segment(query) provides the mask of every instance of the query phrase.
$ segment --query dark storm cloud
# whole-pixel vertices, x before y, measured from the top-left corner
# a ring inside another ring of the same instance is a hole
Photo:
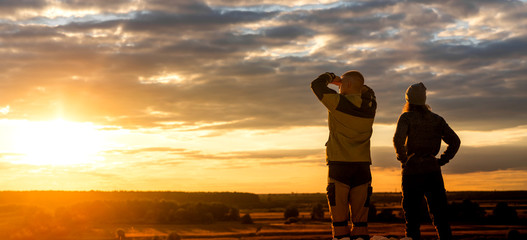
[[[475,67],[484,66],[488,64],[493,64],[498,59],[515,59],[524,57],[527,52],[526,45],[527,47],[527,36],[521,36],[523,37],[510,38],[505,40],[501,40],[486,41],[476,45],[466,46],[454,46],[447,44],[437,44],[429,43],[422,48],[422,53],[418,56],[424,57],[423,61],[426,62],[445,66],[447,64],[449,68],[461,70],[470,70]]]
[[[14,10],[21,9],[34,9],[46,6],[46,0],[20,0],[16,1],[4,0],[0,0],[0,11],[4,11],[11,12]]]
[[[496,146],[472,147],[462,146],[454,159],[442,168],[443,172],[455,174],[477,172],[487,172],[501,170],[527,170],[527,165],[524,147],[516,146]],[[372,147],[372,159],[374,167],[391,168],[400,168],[400,162],[397,161],[395,157],[394,149],[390,147]]]
[[[0,68],[0,86],[7,91],[0,96],[0,106],[10,105],[9,119],[49,119],[61,114],[70,119],[134,128],[149,127],[173,128],[193,126],[197,128],[204,123],[218,123],[201,128],[224,130],[239,128],[271,128],[324,125],[326,113],[309,88],[310,81],[327,70],[340,74],[350,69],[357,69],[364,73],[368,85],[375,89],[379,104],[376,123],[394,124],[404,102],[404,92],[410,84],[423,81],[430,91],[429,102],[433,109],[451,121],[460,129],[484,130],[525,125],[527,86],[525,80],[527,35],[524,26],[526,5],[518,1],[483,1],[475,4],[467,1],[403,1],[336,2],[324,5],[316,4],[293,6],[280,5],[273,1],[263,1],[261,5],[240,1],[145,1],[137,5],[135,1],[72,1],[60,1],[56,6],[71,10],[100,9],[100,13],[89,16],[58,19],[47,16],[0,19],[0,55],[3,59]],[[2,11],[26,8],[39,9],[45,7],[46,2],[32,1],[1,1]],[[179,81],[157,84],[154,79],[177,73]],[[482,18],[480,25],[470,26],[469,17]],[[457,27],[461,34],[441,35]],[[179,122],[169,126],[165,122]]]
[[[294,39],[299,36],[307,35],[309,36],[313,35],[313,30],[299,26],[280,26],[282,27],[277,27],[269,29],[264,31],[264,35],[267,37],[272,38],[279,38]]]
[[[149,165],[154,163],[165,164],[180,164],[185,161],[204,160],[229,160],[222,163],[228,165],[232,163],[237,166],[245,164],[250,164],[275,165],[297,163],[325,166],[324,153],[324,149],[292,149],[288,150],[270,149],[262,151],[245,151],[223,152],[215,154],[204,154],[203,152],[176,148],[140,148],[142,149],[120,150],[114,150],[105,152],[108,154],[119,153],[124,154],[137,155],[139,159],[144,159],[144,154],[162,153],[170,156],[174,156],[173,159],[166,159],[160,158],[157,160],[150,159],[137,162],[138,165]],[[500,170],[527,170],[526,158],[524,152],[524,148],[519,146],[496,146],[474,147],[463,146],[452,161],[443,167],[443,172],[451,174],[457,174],[477,172],[488,172]],[[389,168],[400,169],[400,163],[396,159],[393,147],[372,147],[372,167]]]
[[[209,11],[192,14],[187,13],[181,14],[176,14],[168,12],[158,11],[150,11],[138,13],[133,20],[127,21],[125,25],[127,30],[134,31],[146,31],[151,32],[162,31],[159,33],[163,34],[163,31],[171,31],[172,33],[180,31],[186,31],[215,30],[215,28],[224,26],[230,24],[234,24],[243,22],[246,23],[257,21],[273,15],[272,13],[261,13],[255,12],[239,11],[224,13],[217,12],[210,9]]]

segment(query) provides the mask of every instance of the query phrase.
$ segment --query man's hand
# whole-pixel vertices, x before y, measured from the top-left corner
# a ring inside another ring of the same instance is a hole
[[[342,84],[342,80],[339,76],[335,76],[333,79],[333,81],[331,83],[335,85],[340,86]]]
[[[403,162],[401,162],[401,168],[405,168],[407,164],[407,161]]]

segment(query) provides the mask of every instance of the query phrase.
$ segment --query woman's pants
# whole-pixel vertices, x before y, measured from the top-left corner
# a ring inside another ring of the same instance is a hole
[[[448,222],[448,206],[444,184],[441,172],[432,172],[434,173],[418,174],[403,174],[402,179],[403,198],[402,202],[406,223],[406,236],[410,237],[414,240],[419,240],[420,236],[421,206],[423,198],[425,196],[429,211],[432,216],[433,223],[441,240],[448,240],[452,239],[452,234],[450,226]]]

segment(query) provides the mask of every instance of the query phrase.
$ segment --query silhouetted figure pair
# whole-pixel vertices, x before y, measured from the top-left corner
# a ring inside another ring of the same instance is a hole
[[[369,239],[368,228],[368,216],[369,200],[372,193],[370,164],[371,166],[370,141],[377,104],[374,91],[364,84],[364,77],[357,71],[348,71],[340,77],[328,71],[311,82],[311,89],[328,110],[329,139],[326,143],[326,158],[328,169],[327,197],[332,221],[332,230],[333,240]],[[406,236],[416,240],[420,240],[420,210],[422,199],[426,198],[436,229],[441,240],[452,239],[452,232],[446,215],[448,206],[441,168],[453,158],[460,146],[460,139],[442,117],[432,112],[426,102],[426,88],[422,82],[409,87],[406,92],[406,103],[397,123],[397,127],[393,140],[397,157],[402,167],[403,208],[406,222]],[[439,158],[435,157],[439,153],[442,140],[449,146]],[[339,94],[327,86],[332,83],[339,87]],[[352,227],[348,226],[351,218]]]

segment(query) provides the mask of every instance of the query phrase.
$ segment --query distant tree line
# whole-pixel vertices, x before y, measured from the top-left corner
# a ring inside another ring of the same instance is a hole
[[[478,203],[468,200],[463,200],[462,202],[454,201],[449,204],[448,209],[451,222],[479,224],[527,224],[527,219],[522,219],[518,217],[516,208],[510,206],[505,202],[498,202],[489,215]],[[394,209],[384,209],[379,212],[374,204],[371,204],[369,211],[369,221],[376,222],[400,222],[404,221],[404,216],[402,214],[394,215]],[[421,218],[423,222],[431,222],[431,219],[428,210],[424,201],[423,201],[421,213],[422,213]]]
[[[138,200],[157,200],[162,199],[179,203],[179,204],[201,202],[216,202],[221,203],[241,209],[250,209],[254,208],[263,209],[283,209],[291,205],[295,205],[303,207],[310,206],[316,203],[326,204],[326,193],[302,193],[280,194],[259,194],[236,192],[187,192],[165,191],[0,191],[0,205],[13,204],[23,204],[39,206],[44,206],[47,208],[54,208],[87,201],[115,201]],[[489,191],[485,192],[447,192],[447,196],[450,201],[461,201],[465,199],[484,200],[494,201],[499,200],[523,200],[527,199],[527,191]],[[401,193],[394,192],[386,193],[376,193],[371,196],[371,202],[382,203],[386,203],[401,202]]]
[[[196,224],[206,224],[218,221],[235,221],[240,219],[239,210],[228,206],[222,203],[191,203],[179,204],[173,201],[139,200],[131,200],[127,201],[92,201],[75,204],[69,207],[65,207],[57,209],[55,215],[57,218],[65,221],[75,220],[80,222],[97,223],[122,223],[171,224],[187,224],[191,223]]]
[[[258,194],[235,192],[187,192],[165,191],[0,191],[0,204],[24,204],[49,207],[53,208],[88,201],[115,201],[138,200],[158,200],[162,199],[179,203],[214,202],[221,203],[239,208],[247,208],[258,207],[261,203]]]

